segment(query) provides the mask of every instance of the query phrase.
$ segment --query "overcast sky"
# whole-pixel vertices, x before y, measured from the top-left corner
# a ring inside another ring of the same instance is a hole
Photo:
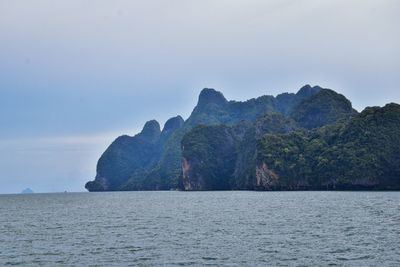
[[[94,178],[96,161],[112,140],[120,134],[136,134],[147,120],[156,118],[162,125],[167,118],[180,114],[186,119],[196,102],[199,91],[205,87],[212,87],[223,92],[228,99],[243,100],[265,94],[275,95],[282,92],[295,92],[305,84],[318,85],[333,89],[347,96],[358,111],[369,105],[383,105],[388,102],[400,102],[400,1],[394,0],[327,1],[311,0],[252,1],[216,0],[105,1],[43,0],[0,0],[0,193],[19,192],[28,186],[37,192],[70,191],[83,191],[85,182]]]

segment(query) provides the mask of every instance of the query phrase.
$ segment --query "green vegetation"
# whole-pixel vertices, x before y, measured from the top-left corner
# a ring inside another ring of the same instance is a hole
[[[347,119],[353,116],[358,113],[352,108],[351,102],[344,97],[344,96],[337,93],[332,90],[327,89],[323,89],[318,93],[303,101],[292,111],[291,116],[300,126],[309,129],[320,127],[329,124],[334,123],[341,119]]]
[[[258,164],[264,163],[275,173],[279,176],[279,181],[273,185],[277,188],[296,189],[330,189],[334,188],[345,189],[365,189],[369,188],[384,189],[400,188],[400,106],[396,104],[390,104],[382,108],[368,108],[351,120],[324,127],[311,131],[298,131],[284,135],[267,135],[258,142],[258,149],[257,160]]]
[[[235,143],[236,145],[235,135],[230,127],[222,125],[217,126],[198,126],[184,136],[182,141],[183,151],[183,156],[191,166],[190,173],[190,178],[188,182],[192,184],[192,190],[226,190],[231,188],[231,180],[235,165],[236,154]],[[185,149],[185,147],[189,147],[192,149]],[[187,183],[184,179],[183,184]]]
[[[257,139],[268,133],[287,133],[294,130],[295,126],[293,121],[278,113],[267,113],[253,123],[249,122],[242,122],[233,126],[226,126],[222,125],[214,126],[198,126],[185,135],[182,141],[183,153],[183,157],[187,162],[189,166],[188,170],[183,176],[183,183],[184,189],[199,190],[242,189],[252,189],[255,185],[255,171],[256,148]]]
[[[86,188],[91,191],[134,190],[166,190],[180,188],[186,190],[275,189],[350,189],[367,188],[388,189],[399,188],[400,182],[399,106],[391,103],[383,108],[368,108],[359,114],[353,109],[349,100],[332,90],[306,85],[295,94],[286,93],[276,96],[264,96],[243,102],[227,101],[221,93],[211,89],[204,89],[199,96],[199,100],[190,117],[185,122],[180,116],[169,119],[161,132],[158,122],[150,121],[146,124],[141,133],[133,137],[123,136],[116,139],[103,154],[98,162],[96,180],[86,183]]]

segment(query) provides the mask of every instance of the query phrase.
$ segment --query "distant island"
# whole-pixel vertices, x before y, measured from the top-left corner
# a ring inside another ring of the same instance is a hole
[[[32,189],[28,188],[27,188],[23,190],[22,189],[21,194],[33,194],[34,192]]]
[[[185,120],[180,116],[169,119],[161,130],[158,122],[154,120],[147,122],[141,132],[133,137],[125,135],[118,137],[107,149],[100,158],[97,165],[97,174],[94,180],[86,183],[85,188],[90,191],[151,190],[166,190],[177,189],[189,191],[198,190],[400,190],[400,104],[390,103],[383,107],[368,107],[360,113],[353,109],[351,102],[344,96],[330,89],[307,85],[295,93],[284,93],[275,97],[267,95],[241,102],[226,100],[223,94],[213,89],[202,89],[197,104],[189,118]]]

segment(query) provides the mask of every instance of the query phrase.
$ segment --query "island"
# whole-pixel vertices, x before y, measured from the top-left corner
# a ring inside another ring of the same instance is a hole
[[[27,188],[23,190],[22,189],[21,194],[33,194],[34,192],[32,189],[28,188]]]
[[[172,190],[176,189],[188,191],[209,190],[400,190],[400,105],[391,102],[383,107],[367,107],[361,112],[356,111],[346,97],[333,90],[316,86],[305,85],[296,93],[283,93],[276,96],[265,95],[242,102],[236,101],[228,101],[221,92],[208,88],[202,89],[197,103],[190,116],[185,120],[180,116],[173,117],[167,121],[162,129],[156,119],[146,122],[141,132],[134,136],[122,135],[115,140],[101,156],[97,164],[97,173],[95,179],[85,184],[88,191]]]

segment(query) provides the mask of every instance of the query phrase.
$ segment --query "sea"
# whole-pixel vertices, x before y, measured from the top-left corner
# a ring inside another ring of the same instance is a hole
[[[0,266],[289,266],[400,266],[400,192],[337,192],[321,191],[287,192],[222,191],[206,192],[152,191],[146,192],[64,193],[17,195],[0,195]]]

